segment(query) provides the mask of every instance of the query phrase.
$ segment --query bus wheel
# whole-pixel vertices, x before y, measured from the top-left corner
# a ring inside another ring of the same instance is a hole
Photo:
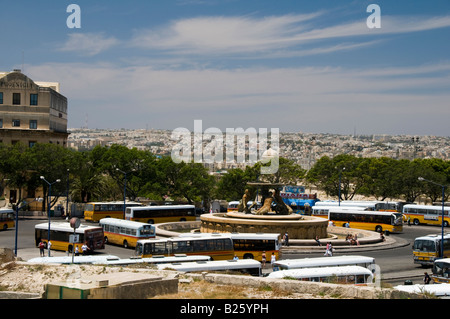
[[[3,230],[7,230],[8,227],[6,223],[5,225],[4,223]]]
[[[246,259],[254,259],[254,258],[253,254],[249,253],[245,254],[244,254],[243,258]]]
[[[448,221],[445,221],[444,219],[444,224],[443,222],[444,227],[448,227],[449,225]]]
[[[105,235],[104,240],[105,244],[108,244],[108,237],[106,236]]]
[[[417,225],[416,226],[420,224],[419,220],[418,219],[414,219],[413,223],[415,224],[413,225]]]
[[[124,248],[128,248],[128,242],[125,240],[124,239],[123,246]]]
[[[380,232],[382,232],[382,227],[378,225],[378,226],[375,227],[375,231],[378,232],[382,233]]]
[[[186,222],[186,219],[185,218],[181,218],[180,221],[181,222]]]

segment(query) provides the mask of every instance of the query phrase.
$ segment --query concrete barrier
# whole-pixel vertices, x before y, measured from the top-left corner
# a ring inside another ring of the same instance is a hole
[[[282,279],[277,279],[262,277],[256,277],[236,275],[214,274],[191,274],[187,273],[186,276],[198,279],[203,279],[208,282],[223,285],[239,286],[270,289],[284,291],[288,293],[292,293],[309,294],[321,296],[330,296],[334,298],[353,299],[423,299],[424,296],[417,294],[404,292],[389,288],[381,288],[370,286],[347,285],[322,283]]]

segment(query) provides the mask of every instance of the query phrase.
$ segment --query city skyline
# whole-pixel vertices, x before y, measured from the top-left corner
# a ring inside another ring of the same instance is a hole
[[[68,126],[73,128],[87,126],[91,128],[129,129],[150,128],[172,130],[182,126],[193,131],[194,120],[201,119],[205,128],[216,127],[223,131],[228,127],[280,128],[280,132],[297,132],[349,134],[429,135],[449,136],[450,65],[449,52],[450,2],[438,0],[431,5],[425,1],[356,1],[336,2],[284,1],[194,0],[110,2],[100,1],[75,1],[81,10],[81,28],[68,28],[67,20],[71,14],[67,9],[68,3],[24,1],[4,4],[1,16],[3,42],[9,44],[2,49],[0,72],[18,68],[35,81],[58,81],[69,104]],[[367,20],[372,13],[366,11],[371,3],[380,7],[380,28],[370,28]]]

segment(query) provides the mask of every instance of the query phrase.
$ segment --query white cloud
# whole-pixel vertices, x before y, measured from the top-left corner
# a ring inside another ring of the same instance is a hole
[[[311,48],[305,47],[314,41],[317,49],[317,40],[323,40],[366,36],[365,40],[369,42],[374,40],[373,36],[391,34],[415,32],[441,28],[450,27],[450,16],[434,17],[411,16],[406,17],[382,15],[381,29],[368,29],[365,19],[343,23],[322,28],[318,27],[318,18],[323,16],[325,12],[317,12],[312,14],[272,16],[260,18],[251,16],[237,17],[203,17],[184,19],[173,21],[164,28],[141,30],[136,30],[134,36],[131,41],[131,45],[139,48],[163,50],[177,55],[188,54],[250,54],[254,57],[272,51],[279,51],[285,48],[293,48],[302,44],[302,50],[296,49],[297,51],[307,53]],[[329,46],[322,52],[332,52],[332,49],[341,50],[341,46]]]
[[[63,46],[59,48],[60,51],[67,52],[73,52],[88,56],[94,56],[119,44],[119,40],[113,37],[108,37],[101,33],[71,33],[66,41]]]
[[[62,93],[69,98],[69,127],[81,127],[84,123],[84,116],[89,113],[89,127],[144,127],[147,123],[150,127],[170,129],[181,127],[191,128],[194,119],[203,119],[205,127],[217,127],[223,130],[227,127],[276,127],[284,131],[295,131],[351,133],[354,125],[368,133],[396,134],[415,131],[425,134],[448,135],[446,121],[450,115],[448,105],[450,97],[447,89],[450,85],[450,63],[399,68],[379,68],[351,69],[332,67],[261,68],[182,70],[157,69],[147,66],[119,67],[108,64],[52,64],[37,66],[26,66],[30,77],[38,81],[60,81]]]

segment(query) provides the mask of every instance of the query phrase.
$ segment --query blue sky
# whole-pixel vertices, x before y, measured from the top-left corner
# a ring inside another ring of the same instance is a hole
[[[87,118],[89,128],[155,128],[172,130],[181,126],[192,130],[196,119],[203,120],[203,128],[216,127],[224,131],[227,127],[279,128],[281,132],[300,132],[351,134],[355,131],[359,134],[397,134],[450,136],[450,1],[381,1],[221,0],[123,1],[9,1],[0,12],[0,26],[2,41],[0,72],[20,68],[35,81],[60,81],[61,91],[69,100],[69,128],[83,127]],[[81,29],[67,28],[67,6],[73,2],[81,7]],[[381,10],[381,28],[368,29],[366,21],[370,14],[366,10],[370,3],[378,4]]]

